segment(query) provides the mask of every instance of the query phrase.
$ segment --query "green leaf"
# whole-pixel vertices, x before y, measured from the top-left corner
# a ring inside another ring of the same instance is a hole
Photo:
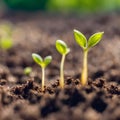
[[[67,55],[70,51],[70,48],[67,48],[67,53],[66,51]]]
[[[87,47],[87,40],[85,36],[79,31],[78,30],[74,30],[74,36],[77,43],[79,45],[84,49]]]
[[[29,75],[32,71],[32,68],[31,67],[28,67],[24,68],[24,73],[25,75]]]
[[[8,37],[4,38],[1,38],[0,42],[0,46],[1,48],[6,50],[12,48],[13,44],[12,39]]]
[[[88,48],[90,48],[94,46],[98,43],[99,43],[102,38],[102,37],[104,33],[105,32],[99,32],[94,34],[89,38],[88,43]]]
[[[48,56],[44,58],[44,62],[45,68],[52,60],[52,56]]]
[[[39,55],[35,53],[33,53],[32,56],[33,60],[42,67],[43,61],[42,57]]]
[[[57,40],[56,43],[56,48],[59,53],[63,55],[63,54],[67,54],[71,51],[70,50],[67,46],[67,45],[64,41],[60,40]]]

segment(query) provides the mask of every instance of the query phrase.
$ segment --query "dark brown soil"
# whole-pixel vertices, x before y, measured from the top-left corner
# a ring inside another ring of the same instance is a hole
[[[7,51],[0,50],[0,116],[0,120],[120,120],[120,18],[119,14],[113,14],[97,16],[86,17],[68,16],[53,15],[40,13],[31,13],[33,14],[25,13],[11,13],[3,15],[0,19],[0,23],[8,22],[12,23],[13,27],[13,35],[14,47]],[[95,47],[89,52],[88,62],[89,72],[89,76],[88,85],[82,87],[79,80],[82,67],[82,51],[80,47],[76,44],[73,35],[73,30],[74,28],[79,30],[84,33],[87,37],[96,32],[100,31],[104,31],[105,33],[103,40]],[[65,89],[61,90],[59,87],[59,67],[61,56],[57,52],[55,48],[55,41],[58,39],[63,39],[68,45],[71,49],[71,53],[67,56],[65,64]],[[46,84],[44,94],[41,90],[41,71],[40,67],[35,64],[32,59],[31,54],[34,52],[40,54],[41,56],[52,55],[53,59],[52,63],[46,68]],[[33,69],[32,73],[28,76],[24,75],[24,68],[30,65]]]

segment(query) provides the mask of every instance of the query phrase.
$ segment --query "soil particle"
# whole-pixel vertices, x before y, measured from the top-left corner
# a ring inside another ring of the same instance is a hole
[[[108,105],[104,102],[105,101],[100,98],[100,97],[96,97],[96,99],[95,97],[91,104],[92,108],[96,110],[96,111],[101,113],[104,112],[107,106]]]

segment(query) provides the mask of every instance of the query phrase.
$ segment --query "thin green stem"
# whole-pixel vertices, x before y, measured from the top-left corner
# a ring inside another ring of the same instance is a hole
[[[43,66],[42,71],[42,91],[44,91],[45,79],[45,68]]]
[[[83,61],[83,67],[81,77],[81,83],[83,86],[87,84],[88,72],[88,68],[87,64],[89,64],[87,62],[88,50],[84,50]]]
[[[64,67],[65,55],[62,55],[61,63],[60,68],[60,86],[63,90],[64,86]]]

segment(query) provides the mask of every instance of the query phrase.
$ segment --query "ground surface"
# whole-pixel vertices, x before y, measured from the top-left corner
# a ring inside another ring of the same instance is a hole
[[[0,115],[0,120],[120,120],[120,54],[120,18],[119,14],[113,14],[97,16],[85,17],[70,16],[66,17],[64,16],[44,14],[40,13],[32,14],[27,13],[23,15],[22,13],[8,13],[10,14],[1,15],[0,23],[8,22],[12,23],[13,27],[13,37],[14,45],[12,49],[5,51],[0,50]],[[79,30],[85,34],[88,38],[92,34],[99,31],[104,31],[105,34],[101,42],[89,52],[88,62],[89,64],[89,80],[88,85],[83,88],[80,84],[79,79],[82,67],[82,51],[80,47],[76,44],[73,35],[73,30],[74,28]],[[61,56],[57,52],[55,48],[55,41],[58,39],[63,39],[68,45],[71,49],[71,53],[67,56],[65,64],[65,90],[60,90],[58,86],[59,74],[59,67]],[[45,94],[41,93],[41,69],[32,61],[31,54],[34,52],[39,54],[42,56],[51,55],[53,56],[53,60],[46,70],[46,89]],[[30,76],[26,76],[23,71],[26,66],[31,66],[33,70]]]

